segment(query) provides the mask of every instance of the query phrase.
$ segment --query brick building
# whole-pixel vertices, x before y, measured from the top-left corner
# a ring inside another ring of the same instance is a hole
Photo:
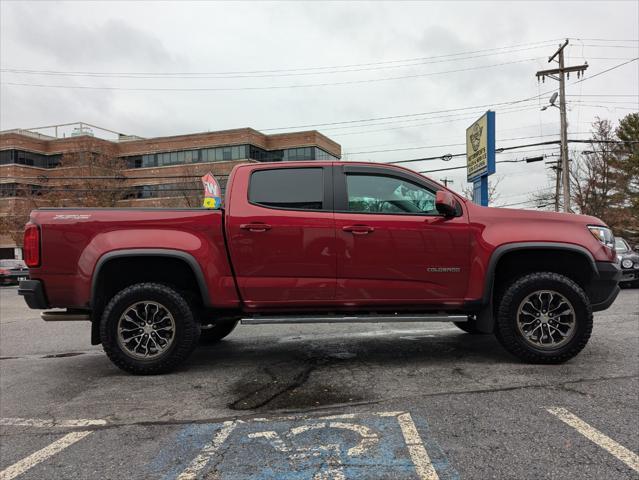
[[[188,198],[200,198],[199,177],[210,170],[225,188],[227,176],[235,165],[248,162],[265,162],[340,159],[341,146],[317,131],[265,134],[250,128],[152,138],[144,138],[119,133],[82,123],[23,130],[19,129],[0,132],[0,216],[16,216],[30,206],[46,206],[46,193],[55,190],[70,191],[79,184],[72,180],[90,176],[118,177],[117,186],[110,180],[105,188],[125,192],[116,202],[117,207],[174,207],[195,206]],[[67,157],[89,154],[107,156],[116,159],[121,167],[117,172],[91,168],[91,162],[68,166]],[[0,233],[0,258],[12,258],[19,253],[14,235],[6,227]]]

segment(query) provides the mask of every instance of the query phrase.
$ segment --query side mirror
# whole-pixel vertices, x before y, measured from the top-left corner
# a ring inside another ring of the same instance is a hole
[[[634,250],[638,252],[639,252],[639,244],[637,245],[635,245]]]
[[[444,190],[440,190],[436,192],[436,199],[435,206],[437,211],[446,217],[452,217],[457,214],[457,210],[456,201],[454,197],[450,192]]]

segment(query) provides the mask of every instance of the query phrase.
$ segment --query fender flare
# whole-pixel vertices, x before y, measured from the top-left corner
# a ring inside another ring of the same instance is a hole
[[[555,242],[516,242],[502,245],[496,248],[491,255],[489,261],[484,282],[484,288],[482,298],[479,300],[482,307],[477,317],[477,326],[480,331],[487,333],[492,333],[494,325],[493,306],[493,294],[495,270],[500,259],[506,254],[511,252],[524,250],[535,251],[554,250],[567,251],[579,254],[587,260],[595,277],[599,276],[595,261],[591,253],[585,248],[579,245]]]
[[[96,297],[97,284],[101,269],[109,261],[117,258],[130,257],[161,257],[178,259],[185,262],[191,269],[195,276],[204,306],[210,306],[211,304],[208,289],[203,273],[199,264],[195,258],[190,254],[183,251],[170,249],[156,249],[136,248],[111,251],[101,256],[96,263],[91,281],[91,305]],[[100,343],[99,332],[99,318],[95,318],[92,314],[91,344],[96,345]]]
[[[183,251],[170,249],[149,249],[143,248],[139,249],[129,249],[117,250],[109,252],[100,257],[96,263],[92,277],[91,292],[91,302],[95,298],[97,286],[97,282],[102,267],[109,261],[117,258],[128,257],[161,257],[178,259],[187,263],[195,276],[204,305],[210,306],[210,299],[208,293],[208,288],[203,273],[199,264],[195,258],[190,254]]]

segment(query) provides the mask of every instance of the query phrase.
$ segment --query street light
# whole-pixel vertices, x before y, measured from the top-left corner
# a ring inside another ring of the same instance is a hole
[[[556,104],[555,106],[555,102],[558,96],[558,92],[554,92],[552,96],[550,97],[549,101],[550,105],[546,105],[541,108],[541,112],[542,111],[548,110],[546,109],[551,106],[558,108],[559,108]]]

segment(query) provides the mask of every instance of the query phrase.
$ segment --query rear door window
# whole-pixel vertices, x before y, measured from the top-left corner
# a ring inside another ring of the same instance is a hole
[[[321,210],[325,208],[324,195],[324,168],[289,168],[287,169],[278,169],[258,170],[252,173],[249,188],[249,202],[271,208],[304,210]]]

